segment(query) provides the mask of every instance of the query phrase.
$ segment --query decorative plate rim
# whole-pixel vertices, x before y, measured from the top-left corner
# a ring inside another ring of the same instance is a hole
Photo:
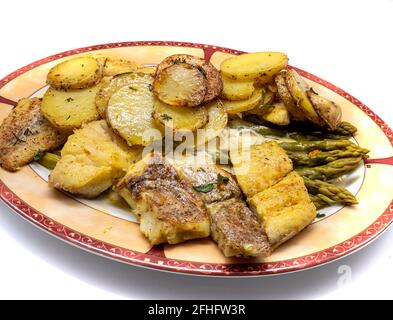
[[[167,258],[159,254],[154,247],[146,254],[107,243],[81,233],[57,222],[34,209],[21,199],[0,179],[0,199],[14,211],[38,227],[59,238],[82,249],[119,261],[130,264],[158,270],[197,275],[222,276],[257,276],[279,274],[304,270],[334,261],[359,249],[378,237],[393,221],[393,199],[385,210],[373,223],[353,237],[338,244],[320,251],[300,257],[274,262],[231,264],[195,262]],[[149,46],[166,46],[200,48],[204,50],[206,56],[210,58],[215,51],[233,54],[240,54],[244,52],[217,46],[185,42],[163,41],[137,41],[135,42],[121,42],[89,46],[58,53],[36,61],[16,70],[0,80],[0,89],[13,79],[41,65],[70,55],[104,49],[120,47]],[[310,73],[295,67],[290,66],[303,76],[324,86],[351,102],[364,112],[378,125],[389,141],[393,146],[393,132],[382,119],[363,103],[343,90],[328,82]],[[385,162],[375,161],[375,163],[393,164],[392,158],[387,158]]]

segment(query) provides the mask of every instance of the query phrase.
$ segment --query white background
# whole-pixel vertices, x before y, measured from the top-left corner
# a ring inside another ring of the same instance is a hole
[[[245,0],[231,1],[150,1],[146,0],[134,1],[18,1],[14,0],[2,2],[1,21],[0,79],[18,68],[43,57],[73,48],[111,42],[145,40],[168,40],[207,43],[247,51],[273,50],[287,52],[291,64],[309,71],[339,86],[369,106],[392,127],[393,123],[393,103],[390,94],[393,88],[391,77],[393,69],[393,0],[367,1],[249,1]],[[183,276],[142,269],[111,261],[77,249],[40,231],[0,204],[0,298],[74,298],[78,299],[125,298],[137,299],[218,298],[222,299],[239,298],[253,299],[270,298],[310,298],[393,298],[392,255],[393,229],[389,230],[377,240],[359,252],[332,264],[303,272],[275,277],[246,279],[219,279]],[[341,264],[351,266],[352,280],[340,285],[338,269]]]

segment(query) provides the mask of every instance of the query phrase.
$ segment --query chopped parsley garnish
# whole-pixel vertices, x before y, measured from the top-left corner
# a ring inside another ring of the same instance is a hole
[[[172,119],[172,117],[166,114],[162,114],[161,117],[164,121],[168,121]]]
[[[175,64],[186,63],[185,59],[183,58],[177,58],[171,63]]]
[[[35,160],[33,161],[39,161],[43,155],[43,152],[40,150],[38,150],[35,154],[33,159]]]
[[[225,183],[229,181],[229,178],[226,176],[224,176],[219,173],[217,177],[217,183]]]
[[[69,102],[73,101],[75,100],[71,97],[68,98],[64,101]]]
[[[205,78],[207,77],[205,69],[201,66],[197,66],[197,68],[202,74]]]
[[[196,170],[199,172],[206,172],[204,168],[201,167]]]
[[[22,136],[16,135],[16,134],[12,132],[12,133],[16,140],[15,141],[13,145],[15,146],[16,145],[22,142],[27,142],[20,137]]]
[[[149,91],[153,91],[153,86],[154,85],[150,84],[148,86]]]
[[[199,192],[206,193],[211,192],[214,188],[214,184],[212,183],[207,183],[209,184],[204,184],[196,186],[193,186],[194,190],[198,191]]]
[[[131,86],[128,88],[134,91],[137,91],[137,89]]]
[[[326,216],[326,215],[321,213],[317,213],[316,217],[319,219],[320,218],[322,218]]]

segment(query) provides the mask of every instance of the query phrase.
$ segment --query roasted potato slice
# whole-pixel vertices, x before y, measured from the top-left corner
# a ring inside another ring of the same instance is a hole
[[[156,138],[162,138],[157,136],[159,133],[158,129],[152,116],[154,103],[154,98],[151,87],[154,78],[150,75],[139,73],[135,73],[135,80],[133,84],[122,87],[112,94],[106,110],[106,118],[108,123],[112,128],[116,132],[127,141],[128,145],[142,145],[146,146]]]
[[[197,131],[197,139],[196,144],[201,145],[219,136],[226,126],[228,122],[228,116],[222,103],[220,100],[216,100],[207,104],[206,106],[208,114],[208,122],[202,129]]]
[[[224,100],[222,101],[226,111],[229,114],[238,114],[247,111],[251,110],[262,102],[263,96],[263,89],[259,88],[260,89],[255,89],[254,92],[250,98],[246,100],[232,101]]]
[[[289,91],[291,95],[296,102],[296,105],[301,112],[307,117],[307,119],[319,126],[324,126],[324,122],[319,116],[316,112],[312,104],[307,95],[307,92],[310,88],[308,84],[304,80],[295,70],[292,69],[287,71],[286,78],[286,84]]]
[[[221,67],[221,71],[223,75],[234,80],[257,80],[259,84],[271,82],[273,76],[286,67],[288,62],[288,58],[286,54],[278,52],[257,52],[255,53],[249,53],[229,58],[222,62]]]
[[[270,111],[263,115],[262,116],[263,119],[276,125],[283,126],[287,125],[291,122],[290,121],[289,113],[285,105],[281,102],[272,105]]]
[[[139,66],[137,69],[138,72],[140,72],[153,75],[156,73],[157,67],[158,66]]]
[[[296,102],[293,98],[287,87],[286,80],[286,72],[282,70],[275,78],[275,82],[277,86],[277,92],[280,99],[285,105],[287,109],[294,119],[300,121],[306,121],[307,119],[301,110],[297,107]]]
[[[82,124],[96,120],[100,118],[95,103],[95,98],[99,88],[99,84],[90,88],[70,90],[67,91],[59,90],[50,87],[45,93],[43,97],[41,108],[43,115],[57,128],[64,131],[71,131],[82,126]]]
[[[254,91],[255,90],[254,85],[254,81],[250,80],[236,81],[226,77],[222,77],[223,83],[223,87],[222,96],[224,99],[232,101],[243,100],[250,98]]]
[[[324,121],[330,130],[335,130],[341,122],[342,114],[341,108],[333,102],[325,98],[320,96],[315,92],[311,89],[312,90],[307,91],[308,98],[309,98],[315,110],[318,114]]]
[[[221,76],[218,70],[208,61],[202,58],[190,55],[184,54],[176,54],[170,56],[166,58],[158,65],[156,75],[157,76],[166,68],[172,65],[182,63],[186,63],[191,65],[197,68],[205,77],[207,81],[207,88],[205,96],[203,102],[208,102],[219,96],[221,94],[223,87]]]
[[[84,57],[79,57],[67,60],[60,63],[53,67],[49,72],[47,76],[47,83],[52,87],[58,89],[78,89],[87,88],[92,86],[99,82],[102,77],[102,69],[97,60],[91,57],[86,56]]]
[[[137,70],[139,66],[136,62],[128,60],[123,58],[111,56],[100,56],[96,59],[102,64],[103,76],[113,76],[118,75],[124,73],[132,72]]]
[[[206,92],[206,80],[203,74],[198,69],[191,65],[186,63],[178,63],[180,64],[175,64],[161,71],[156,77],[153,86],[154,93],[161,101],[170,105],[184,107],[194,107],[199,105],[203,102]]]
[[[155,98],[154,104],[154,108],[153,117],[159,125],[162,125],[163,127],[167,126],[171,128],[175,131],[193,131],[204,126],[208,119],[208,115],[207,108],[203,106],[196,108],[186,108],[173,106],[166,104],[159,100]]]
[[[132,73],[126,73],[117,75],[112,78],[108,81],[103,82],[100,87],[100,89],[97,94],[95,100],[96,106],[99,113],[102,118],[105,118],[106,109],[110,98],[114,92],[123,87],[126,86],[132,87],[135,82],[139,83],[140,81],[144,81],[144,73],[136,73],[130,72]],[[148,78],[151,79],[151,76]]]

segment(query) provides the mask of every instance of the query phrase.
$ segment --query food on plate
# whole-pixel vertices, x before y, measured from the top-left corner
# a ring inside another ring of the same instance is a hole
[[[276,103],[274,103],[267,112],[262,115],[262,118],[267,121],[276,125],[280,126],[284,126],[289,124],[290,123],[290,119],[288,111],[284,104],[280,102]]]
[[[205,77],[206,81],[206,93],[203,100],[204,103],[208,102],[214,99],[220,95],[222,91],[223,85],[221,76],[219,71],[208,61],[202,58],[190,55],[184,54],[174,54],[164,59],[157,67],[156,78],[158,78],[161,72],[165,69],[173,65],[178,64],[184,63],[192,66],[198,70]]]
[[[70,132],[74,129],[80,128],[84,124],[99,119],[99,115],[95,103],[95,98],[100,86],[96,85],[92,87],[84,89],[60,90],[50,87],[45,93],[42,99],[41,109],[43,114],[52,124],[54,126],[60,130]]]
[[[287,87],[286,80],[286,73],[287,72],[283,71],[281,72],[275,76],[275,81],[277,88],[277,92],[280,99],[284,104],[286,107],[288,111],[295,120],[302,121],[306,121],[307,119],[303,112],[298,108],[297,103],[291,94]]]
[[[300,167],[295,170],[301,175],[313,179],[325,180],[329,180],[337,178],[350,172],[357,168],[363,159],[363,157],[356,157],[354,158],[344,158],[332,161],[324,165],[313,167]]]
[[[157,67],[153,65],[151,66],[146,66],[142,65],[144,66],[139,66],[137,69],[138,72],[146,73],[148,74],[155,75],[157,68]]]
[[[0,165],[5,169],[11,171],[17,171],[26,164],[34,160],[38,160],[45,151],[52,150],[64,143],[67,138],[67,134],[61,132],[52,126],[51,123],[44,118],[41,112],[41,99],[37,98],[28,99],[22,98],[17,105],[3,121],[0,127]]]
[[[211,102],[206,105],[208,116],[208,121],[206,125],[199,131],[197,131],[197,138],[196,145],[202,145],[209,141],[214,139],[220,135],[226,127],[228,120],[228,116],[222,103],[219,99]]]
[[[317,203],[317,208],[325,207],[337,203],[347,205],[357,204],[358,202],[355,196],[343,187],[332,184],[325,181],[317,180],[313,180],[306,177],[302,177],[305,185],[310,195],[312,195],[318,199],[312,201]]]
[[[171,164],[170,164],[158,154],[150,153],[140,161],[133,165],[124,178],[115,186],[115,190],[127,201],[137,216],[140,224],[140,229],[152,244],[168,243],[174,244],[191,239],[207,237],[210,233],[210,227],[208,214],[205,206],[192,187],[184,182]]]
[[[252,145],[249,151],[243,153],[238,150],[231,150],[230,155],[231,161],[239,184],[244,194],[249,198],[275,184],[279,181],[293,169],[291,160],[290,160],[285,151],[277,142],[273,141],[258,145]]]
[[[287,87],[291,95],[295,101],[298,108],[300,112],[302,112],[307,119],[319,126],[324,126],[325,124],[324,122],[317,113],[314,108],[309,98],[308,97],[307,93],[310,89],[310,87],[300,75],[295,71],[295,70],[291,69],[287,71],[285,79],[286,81]]]
[[[132,161],[138,159],[138,152],[131,152],[125,143],[111,131],[104,120],[98,120],[85,125],[80,129],[76,130],[74,134],[69,137],[61,152],[61,158],[57,163],[54,169],[49,176],[49,185],[55,188],[77,195],[88,198],[92,198],[97,196],[112,186],[115,181],[125,175]]]
[[[291,172],[280,181],[266,189],[256,194],[248,200],[250,204],[262,219],[270,244],[275,248],[298,233],[312,222],[316,216],[316,208],[310,199],[302,178],[295,172]]]
[[[100,114],[101,118],[105,118],[106,114],[106,110],[109,101],[111,97],[115,92],[123,87],[127,86],[131,88],[137,89],[138,86],[143,86],[147,83],[151,83],[152,79],[151,75],[146,75],[140,72],[129,72],[114,76],[100,85],[100,88],[96,95],[95,99],[95,103],[99,114]]]
[[[49,72],[47,76],[47,83],[52,87],[59,90],[67,89],[80,89],[92,87],[100,81],[102,77],[102,68],[97,60],[92,57],[85,56],[70,59],[62,62],[53,67]]]
[[[100,61],[102,64],[103,72],[103,76],[114,76],[119,74],[131,72],[136,71],[139,67],[139,66],[136,62],[132,61],[122,58],[110,56],[100,57]]]
[[[197,191],[204,203],[210,216],[211,230],[212,237],[226,257],[244,257],[267,256],[270,254],[270,246],[261,222],[256,214],[248,208],[246,204],[243,200],[241,191],[231,174],[221,169],[217,166],[213,164],[203,164],[198,167],[184,163],[178,163],[174,166],[183,179]]]
[[[240,114],[247,111],[251,110],[261,103],[263,98],[263,90],[259,88],[260,89],[255,89],[253,93],[249,99],[236,101],[222,100],[225,109],[228,114]]]
[[[253,80],[247,80],[239,81],[233,80],[224,76],[222,78],[223,84],[222,97],[227,100],[234,101],[241,100],[245,100],[251,97],[255,89]]]
[[[358,128],[343,120],[340,106],[319,94],[292,68],[287,68],[288,56],[279,52],[258,52],[231,57],[222,62],[220,71],[203,58],[185,54],[176,54],[165,58],[157,65],[142,65],[121,57],[92,54],[69,59],[53,67],[46,76],[49,87],[42,98],[22,99],[0,126],[0,165],[11,172],[34,160],[51,171],[48,182],[51,187],[80,197],[95,198],[107,190],[113,200],[125,199],[140,223],[140,230],[152,244],[176,244],[189,240],[211,236],[226,257],[267,257],[280,245],[308,227],[316,217],[316,210],[336,204],[353,205],[359,202],[352,193],[338,183],[346,180],[345,175],[358,168],[370,152],[350,140]],[[193,134],[190,145],[184,146],[187,139],[168,141],[170,133]]]
[[[319,95],[311,89],[306,93],[311,102],[315,110],[320,117],[326,124],[330,130],[335,130],[341,122],[342,114],[341,109],[338,105],[331,101]]]
[[[155,135],[158,128],[153,118],[152,114],[154,110],[154,98],[151,87],[154,78],[150,75],[138,73],[135,76],[135,80],[132,85],[122,87],[113,93],[110,97],[106,111],[106,119],[111,128],[130,145],[147,145],[153,141],[156,137]]]
[[[198,69],[191,65],[186,63],[177,63],[179,64],[174,64],[162,70],[155,79],[153,86],[154,93],[161,101],[173,106],[186,107],[193,107],[198,106],[203,102],[207,88],[207,82],[205,77]]]
[[[160,99],[154,99],[153,117],[158,124],[162,126],[171,128],[175,131],[194,131],[199,128],[203,127],[208,121],[208,110],[205,106],[196,108],[187,108],[169,105],[159,100]]]
[[[286,68],[288,62],[288,58],[286,54],[278,52],[257,52],[255,53],[248,53],[226,59],[221,65],[221,71],[224,76],[234,80],[256,80],[260,83],[267,83],[271,82],[275,74],[279,73],[282,69]]]

